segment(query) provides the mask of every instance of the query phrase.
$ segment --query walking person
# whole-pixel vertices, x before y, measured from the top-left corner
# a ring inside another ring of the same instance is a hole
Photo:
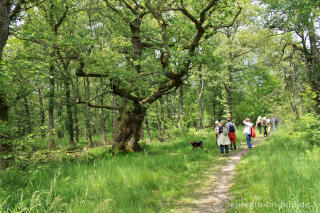
[[[226,125],[227,128],[229,132],[230,148],[232,150],[236,150],[236,126],[232,121],[231,117],[230,117],[226,120],[228,121]]]
[[[275,117],[273,119],[273,130],[276,131],[278,124],[278,119],[279,118]]]
[[[226,153],[226,156],[228,156],[229,151],[229,147],[228,147],[230,144],[229,136],[229,132],[226,126],[226,122],[225,121],[221,121],[219,130],[218,139],[218,144],[220,148],[221,156],[224,156],[224,149]]]
[[[262,122],[262,118],[263,117],[259,116],[256,122],[256,126],[257,126],[259,130],[259,134],[261,135]]]
[[[244,126],[245,125],[243,133],[245,134],[248,148],[250,149],[252,148],[251,133],[251,127],[254,125],[249,121],[251,120],[247,117],[243,122]]]
[[[271,130],[271,119],[268,117],[267,116],[266,123],[267,121],[268,134],[270,134]]]
[[[216,146],[218,149],[218,137],[219,133],[220,125],[219,121],[217,121],[215,122],[215,126],[214,130],[216,134]]]
[[[266,117],[263,117],[262,122],[262,126],[264,129],[264,137],[267,137],[268,135],[267,128],[267,124]]]

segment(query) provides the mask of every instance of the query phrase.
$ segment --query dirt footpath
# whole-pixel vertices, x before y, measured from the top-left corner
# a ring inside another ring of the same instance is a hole
[[[187,203],[182,204],[183,208],[174,212],[191,212],[212,213],[223,212],[230,207],[228,204],[234,197],[230,191],[232,179],[236,174],[236,166],[240,161],[245,154],[251,150],[246,149],[246,145],[242,145],[238,151],[232,151],[227,161],[221,168],[218,172],[210,172],[210,168],[206,174],[206,178],[208,182],[205,188],[200,191],[200,198]],[[264,139],[260,137],[253,139],[253,143],[254,147],[260,144]]]

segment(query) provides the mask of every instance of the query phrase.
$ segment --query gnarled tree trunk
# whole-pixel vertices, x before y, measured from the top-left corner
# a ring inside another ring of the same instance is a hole
[[[116,123],[114,131],[114,137],[113,150],[118,151],[128,151],[126,152],[140,151],[140,147],[138,143],[141,137],[141,131],[142,125],[147,108],[136,103],[124,102],[121,107],[119,111],[120,115]]]

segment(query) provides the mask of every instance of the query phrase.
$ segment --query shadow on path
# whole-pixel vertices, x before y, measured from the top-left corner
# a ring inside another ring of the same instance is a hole
[[[223,212],[229,208],[228,203],[233,199],[233,195],[231,194],[230,189],[232,185],[232,180],[236,173],[236,166],[240,161],[243,156],[249,151],[243,143],[238,151],[233,151],[228,158],[228,161],[223,165],[222,165],[221,169],[214,174],[210,173],[207,174],[208,183],[205,189],[201,190],[199,198],[200,199],[194,200],[191,202],[182,204],[183,208],[175,211],[176,212],[191,212],[212,213]],[[258,137],[253,140],[254,147],[258,145],[262,142],[264,138]]]

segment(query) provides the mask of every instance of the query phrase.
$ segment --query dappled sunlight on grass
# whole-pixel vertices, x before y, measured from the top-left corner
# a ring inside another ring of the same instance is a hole
[[[320,186],[320,169],[319,148],[315,147],[313,148],[300,137],[295,134],[287,134],[287,130],[283,129],[275,133],[253,152],[248,153],[237,167],[239,173],[235,178],[235,183],[232,190],[235,195],[235,199],[230,205],[234,207],[228,212],[318,212],[320,205],[320,197],[319,199],[320,188],[315,186]]]
[[[0,172],[0,195],[1,199],[0,210],[27,211],[43,212],[48,211],[83,212],[89,212],[93,210],[97,212],[153,212],[160,209],[164,210],[174,208],[180,199],[190,196],[200,184],[191,184],[196,180],[202,180],[204,171],[214,164],[220,165],[222,161],[219,157],[219,152],[215,145],[215,135],[211,132],[203,132],[200,134],[186,133],[184,137],[169,139],[163,143],[152,141],[150,145],[143,145],[144,151],[141,153],[121,154],[113,157],[107,153],[108,148],[91,149],[87,154],[75,159],[55,160],[46,162],[46,164],[32,164],[24,171],[13,168]],[[192,150],[191,139],[204,141],[204,150],[198,149]]]

